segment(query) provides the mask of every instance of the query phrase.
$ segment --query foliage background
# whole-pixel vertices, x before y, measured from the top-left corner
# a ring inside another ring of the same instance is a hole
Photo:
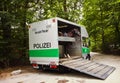
[[[90,47],[92,51],[97,51],[105,53],[109,53],[120,54],[120,5],[120,0],[4,0],[0,0],[0,68],[19,65],[27,65],[29,64],[28,43],[28,24],[33,22],[42,20],[47,19],[53,17],[60,17],[71,21],[79,24],[83,24],[86,27],[90,37],[91,42],[91,46]]]

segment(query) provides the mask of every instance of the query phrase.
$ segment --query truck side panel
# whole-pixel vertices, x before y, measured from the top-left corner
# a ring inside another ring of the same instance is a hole
[[[53,62],[58,65],[59,59],[59,55],[58,42],[57,21],[54,17],[54,19],[50,19],[39,22],[32,23],[30,26],[32,27],[29,30],[29,49],[30,61],[31,63],[44,64],[48,65],[52,62]]]

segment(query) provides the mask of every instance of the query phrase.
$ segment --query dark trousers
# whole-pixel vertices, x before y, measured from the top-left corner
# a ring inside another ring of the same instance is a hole
[[[90,60],[91,58],[90,54],[87,54],[86,59]]]

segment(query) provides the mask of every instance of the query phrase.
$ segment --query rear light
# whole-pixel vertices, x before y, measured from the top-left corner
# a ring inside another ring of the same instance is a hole
[[[34,63],[32,63],[33,68],[39,68],[38,64]]]
[[[55,62],[51,62],[50,64],[50,68],[55,69],[57,68],[57,66]]]
[[[34,66],[34,67],[38,65],[35,63],[33,63],[32,66]]]
[[[50,65],[50,68],[55,69],[57,68],[57,65]]]

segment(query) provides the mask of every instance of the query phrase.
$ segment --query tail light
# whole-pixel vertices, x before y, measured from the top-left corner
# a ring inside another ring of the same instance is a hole
[[[57,68],[57,66],[55,62],[51,62],[50,64],[50,68],[55,69]]]
[[[39,68],[38,64],[36,63],[32,63],[33,68]]]

